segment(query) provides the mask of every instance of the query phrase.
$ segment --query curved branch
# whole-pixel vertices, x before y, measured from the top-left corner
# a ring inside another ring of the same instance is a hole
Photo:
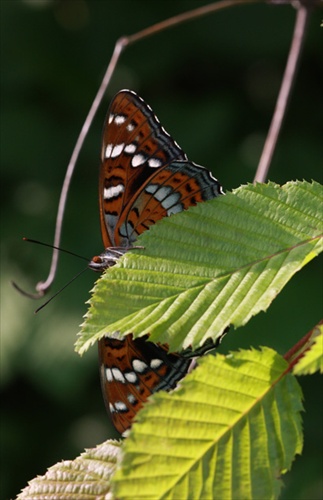
[[[296,76],[305,37],[306,29],[309,16],[309,8],[300,4],[297,11],[296,19],[293,37],[283,78],[271,124],[268,133],[259,163],[257,169],[254,182],[265,182],[273,155],[277,144],[278,139],[282,126],[292,89]]]

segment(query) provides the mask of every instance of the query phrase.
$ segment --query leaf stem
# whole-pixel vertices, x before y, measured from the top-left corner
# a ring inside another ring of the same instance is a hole
[[[312,329],[301,339],[284,355],[284,359],[289,363],[289,372],[293,366],[298,363],[299,360],[304,356],[305,352],[311,348],[316,332],[315,332],[318,327],[323,324],[323,320],[322,320]]]

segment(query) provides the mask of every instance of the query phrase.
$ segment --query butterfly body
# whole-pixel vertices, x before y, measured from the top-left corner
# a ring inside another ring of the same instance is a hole
[[[135,92],[124,90],[118,93],[111,102],[104,126],[103,134],[99,188],[99,197],[101,232],[105,251],[90,262],[89,267],[97,271],[101,271],[115,264],[120,257],[132,247],[138,236],[159,220],[183,211],[200,202],[208,200],[223,194],[220,184],[207,169],[189,161],[186,155],[179,146],[164,129],[150,107]],[[169,353],[167,345],[154,343],[147,341],[148,336],[136,339],[129,334],[122,341],[104,336],[99,342],[99,359],[101,370],[101,383],[106,407],[111,416],[115,426],[121,433],[129,427],[136,413],[150,394],[162,389],[169,390],[174,388],[179,380],[184,377],[189,368],[194,352],[180,353]],[[215,344],[211,344],[201,351],[213,348]]]

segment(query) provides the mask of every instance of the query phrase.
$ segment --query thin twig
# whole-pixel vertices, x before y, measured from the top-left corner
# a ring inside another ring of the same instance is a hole
[[[291,45],[283,78],[276,105],[272,120],[265,143],[253,183],[260,182],[265,182],[273,155],[275,150],[279,134],[282,127],[283,120],[285,116],[288,103],[296,76],[297,71],[302,49],[304,43],[306,28],[309,16],[309,9],[299,4],[297,12],[294,31]]]
[[[120,39],[116,45],[112,57],[97,93],[89,111],[76,143],[69,163],[66,172],[61,192],[56,220],[56,224],[51,265],[48,277],[45,281],[41,281],[36,285],[36,289],[39,293],[39,298],[43,296],[50,287],[55,277],[58,262],[59,250],[62,229],[63,218],[70,184],[77,160],[90,127],[103,98],[105,92],[120,56],[126,45],[126,39]]]
[[[198,18],[214,12],[228,8],[251,3],[265,3],[266,0],[221,0],[208,5],[200,7],[195,9],[172,17],[164,21],[158,23],[135,34],[127,37],[129,44],[133,43],[165,30],[181,24]]]

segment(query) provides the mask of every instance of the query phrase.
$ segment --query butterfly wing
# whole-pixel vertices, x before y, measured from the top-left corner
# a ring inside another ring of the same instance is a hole
[[[109,255],[113,250],[122,253],[120,246],[126,251],[143,231],[162,218],[182,211],[199,202],[214,198],[222,193],[221,186],[208,170],[189,161],[183,151],[164,129],[150,107],[138,96],[133,92],[125,90],[119,92],[112,100],[104,127],[99,193],[101,228],[103,242],[105,247],[119,247],[108,250],[106,261],[99,257],[99,269],[113,265],[117,257]],[[134,340],[130,333],[122,341],[106,337],[99,340],[99,355],[101,370],[101,383],[106,407],[117,430],[121,433],[129,428],[134,417],[149,395],[161,389],[170,390],[184,377],[188,370],[193,356],[201,354],[215,346],[212,341],[196,353],[189,349],[182,353],[169,353],[167,345],[155,344],[146,340],[148,335]]]
[[[112,101],[105,121],[102,144],[100,181],[99,186],[99,195],[101,230],[103,241],[105,248],[116,246],[130,246],[131,242],[124,238],[116,228],[122,224],[124,209],[133,197],[135,193],[139,193],[154,171],[161,168],[174,160],[187,160],[186,155],[176,143],[162,127],[149,106],[138,96],[132,91],[125,90],[119,92]]]
[[[207,169],[192,162],[186,161],[174,161],[169,164],[159,169],[151,175],[143,186],[139,193],[135,193],[133,197],[125,208],[116,226],[116,233],[131,243],[135,241],[140,234],[158,221],[163,218],[180,212],[194,206],[199,202],[208,200],[223,194],[221,186]]]
[[[143,404],[151,394],[160,390],[170,390],[176,387],[177,382],[185,376],[191,363],[190,359],[175,353],[168,353],[167,344],[160,345],[147,341],[148,335],[141,338],[133,339],[131,334],[126,336],[124,340],[113,339],[105,337],[99,343],[99,356],[101,371],[101,383],[106,407],[111,416],[114,425],[121,434],[129,428],[134,417]]]

